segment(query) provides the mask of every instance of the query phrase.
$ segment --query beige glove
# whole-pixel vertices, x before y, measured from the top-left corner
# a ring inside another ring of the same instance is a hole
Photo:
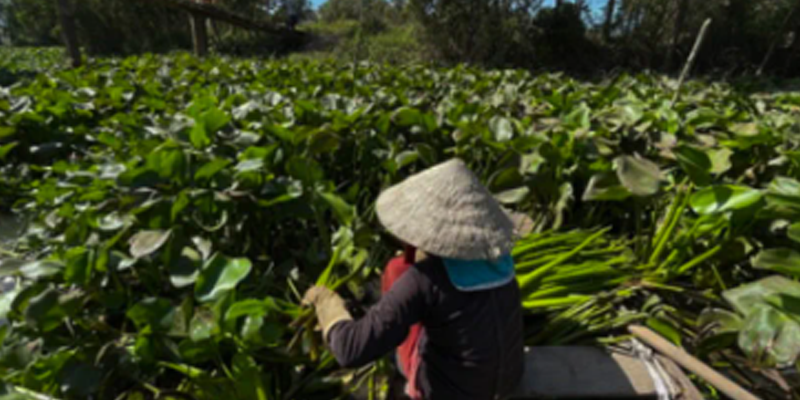
[[[314,286],[305,293],[302,302],[303,305],[312,306],[315,308],[316,314],[320,325],[323,331],[323,338],[328,342],[328,331],[337,323],[343,321],[348,321],[354,319],[346,309],[344,300],[339,295],[327,288],[322,286]]]

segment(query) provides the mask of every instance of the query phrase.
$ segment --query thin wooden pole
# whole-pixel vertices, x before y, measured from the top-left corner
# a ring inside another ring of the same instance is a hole
[[[708,18],[704,23],[696,40],[692,51],[689,56],[682,72],[672,101],[671,106],[674,107],[680,97],[681,89],[685,81],[695,62],[698,53],[701,48],[708,31],[708,29],[712,22],[712,19]]]
[[[76,27],[74,19],[74,13],[69,0],[56,0],[57,10],[62,32],[62,36],[70,58],[73,69],[74,68],[80,67],[82,63],[82,58],[77,35]]]
[[[759,400],[759,398],[749,392],[693,356],[689,354],[685,351],[675,346],[659,335],[645,327],[639,326],[630,326],[628,329],[633,335],[664,355],[671,359],[684,368],[696,374],[707,382],[721,391],[734,400]]]

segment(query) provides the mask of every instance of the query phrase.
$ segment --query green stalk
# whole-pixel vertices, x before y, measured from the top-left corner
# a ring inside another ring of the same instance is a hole
[[[562,243],[566,244],[570,243],[579,242],[582,238],[586,236],[586,232],[580,231],[576,231],[563,234],[526,244],[516,246],[512,251],[511,255],[515,257],[535,249],[542,247],[553,247],[554,244]]]
[[[577,254],[594,241],[604,235],[611,228],[604,228],[592,235],[574,249],[549,263],[539,268],[532,273],[520,279],[520,288],[525,289],[536,282],[542,277],[560,264],[566,261]]]
[[[648,263],[653,265],[657,262],[673,234],[684,211],[688,205],[690,196],[684,196],[682,191],[679,191],[674,200],[664,224],[657,235],[655,243],[655,248],[649,259]]]
[[[713,248],[678,268],[677,270],[678,274],[682,274],[686,272],[692,268],[704,262],[714,256],[722,250],[722,245],[718,245]]]
[[[549,308],[567,306],[571,306],[588,300],[592,298],[592,296],[584,295],[572,295],[562,298],[545,299],[528,301],[523,301],[523,308],[528,310],[540,308]]]

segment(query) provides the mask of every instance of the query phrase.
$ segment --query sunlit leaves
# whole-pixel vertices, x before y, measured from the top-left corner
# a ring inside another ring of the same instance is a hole
[[[720,185],[703,189],[692,195],[690,203],[695,212],[699,214],[705,215],[734,210],[740,210],[751,206],[761,200],[763,195],[761,191],[744,186],[732,185]]]
[[[139,258],[147,256],[155,252],[165,244],[171,235],[171,231],[152,230],[150,231],[142,231],[138,233],[130,239],[130,249],[131,255],[135,258]]]
[[[229,258],[220,254],[216,254],[204,264],[200,273],[196,280],[195,291],[195,296],[199,302],[208,302],[218,299],[226,293],[231,290],[249,274],[252,266],[249,260],[242,258]]]
[[[660,187],[661,173],[657,165],[648,160],[629,156],[623,156],[616,159],[615,162],[618,177],[623,186],[636,196],[648,196],[657,193]]]

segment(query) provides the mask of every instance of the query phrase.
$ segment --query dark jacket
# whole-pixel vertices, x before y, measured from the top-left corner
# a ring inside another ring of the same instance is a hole
[[[522,312],[517,281],[496,289],[474,292],[460,292],[452,285],[439,258],[430,258],[409,269],[364,317],[356,321],[347,321],[336,324],[329,333],[331,350],[341,365],[347,367],[358,367],[384,356],[403,342],[413,324],[421,321],[425,331],[420,350],[422,360],[416,384],[426,400],[450,399],[481,400],[506,398],[517,387],[522,375],[524,362]]]

